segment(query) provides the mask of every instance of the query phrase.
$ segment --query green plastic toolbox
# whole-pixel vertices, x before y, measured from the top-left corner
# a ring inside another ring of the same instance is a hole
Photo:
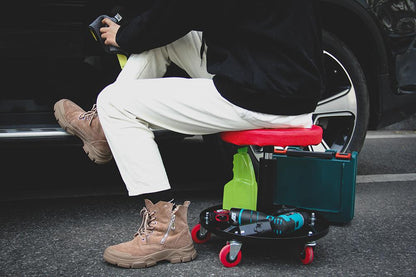
[[[289,148],[283,151],[277,151],[274,155],[276,168],[275,183],[273,189],[273,203],[279,205],[293,206],[319,212],[331,223],[345,224],[352,220],[354,215],[355,193],[357,158],[357,152],[345,154],[337,153],[331,150],[324,152],[310,152],[295,148]]]

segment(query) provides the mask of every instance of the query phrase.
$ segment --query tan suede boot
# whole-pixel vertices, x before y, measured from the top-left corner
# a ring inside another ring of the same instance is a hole
[[[103,164],[108,162],[112,159],[112,155],[97,114],[96,106],[94,105],[91,111],[85,111],[77,105],[71,101],[63,98],[54,105],[55,116],[60,126],[67,132],[80,138],[84,142],[83,149],[91,160],[98,164]]]
[[[161,201],[155,204],[146,199],[145,206],[141,211],[142,221],[138,231],[135,235],[133,240],[109,247],[104,251],[104,259],[108,262],[112,264],[127,268],[140,268],[154,266],[158,261],[166,260],[172,263],[187,262],[196,258],[197,254],[194,248],[187,222],[187,212],[190,201],[185,201],[183,205],[176,206],[173,210],[173,203]]]

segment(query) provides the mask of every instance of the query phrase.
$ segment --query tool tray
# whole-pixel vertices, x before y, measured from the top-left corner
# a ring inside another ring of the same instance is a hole
[[[210,218],[209,214],[216,213],[214,212],[223,208],[220,204],[203,210],[200,214],[200,224],[210,232],[227,240],[237,240],[248,243],[267,243],[296,244],[303,245],[308,242],[318,240],[327,234],[329,229],[329,223],[321,216],[317,214],[315,223],[313,227],[309,226],[305,226],[293,233],[283,236],[279,236],[271,234],[266,236],[245,236],[237,233],[225,231],[232,225],[222,222],[218,222]]]

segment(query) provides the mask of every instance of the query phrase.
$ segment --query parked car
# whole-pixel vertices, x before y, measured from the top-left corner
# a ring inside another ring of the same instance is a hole
[[[88,24],[100,14],[109,14],[118,1],[68,0],[29,0],[23,1],[7,1],[3,2],[2,37],[0,42],[2,71],[1,78],[2,91],[0,101],[0,141],[3,146],[13,142],[77,142],[74,138],[69,137],[55,122],[52,109],[54,103],[61,98],[69,98],[87,109],[92,106],[102,88],[113,81],[120,70],[115,57],[105,53],[92,39],[87,29]],[[333,149],[343,152],[361,149],[367,130],[383,127],[416,112],[416,19],[416,0],[320,0],[321,5],[327,88],[314,114],[314,122],[324,129],[324,140],[316,149]],[[156,130],[156,136],[170,138],[179,135]],[[253,153],[258,153],[260,149],[252,148]]]

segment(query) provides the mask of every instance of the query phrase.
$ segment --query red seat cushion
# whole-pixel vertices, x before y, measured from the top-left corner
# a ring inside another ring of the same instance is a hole
[[[301,146],[316,145],[320,143],[322,139],[322,128],[314,124],[311,128],[298,128],[276,129],[260,129],[236,131],[221,132],[221,138],[225,141],[237,145],[246,145],[269,146],[279,146],[283,147],[290,146]]]

